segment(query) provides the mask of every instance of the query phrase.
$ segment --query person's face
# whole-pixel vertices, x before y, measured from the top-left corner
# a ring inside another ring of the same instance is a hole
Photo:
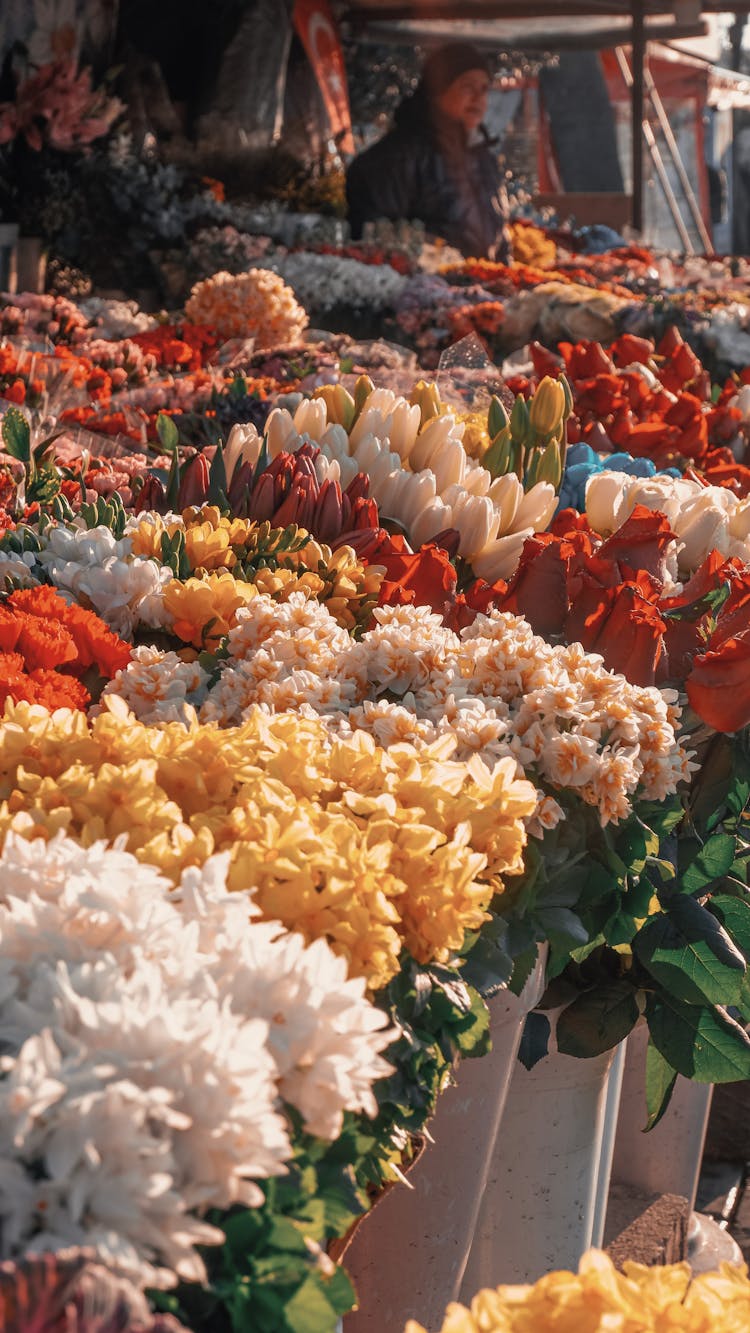
[[[478,69],[466,71],[454,80],[436,99],[438,106],[444,115],[461,123],[467,132],[476,130],[486,115],[490,79],[485,71]]]

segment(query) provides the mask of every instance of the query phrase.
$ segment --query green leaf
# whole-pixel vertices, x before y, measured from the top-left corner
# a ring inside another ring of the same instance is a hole
[[[648,1118],[644,1128],[646,1132],[652,1129],[658,1124],[669,1104],[678,1075],[676,1071],[662,1055],[649,1038],[646,1056],[646,1099]]]
[[[548,1054],[548,1046],[551,1029],[550,1022],[545,1013],[533,1011],[528,1014],[525,1022],[518,1053],[518,1059],[527,1070],[531,1070],[536,1064]]]
[[[692,899],[679,894],[671,899],[666,911],[650,918],[632,941],[633,952],[645,969],[672,995],[691,1004],[732,1004],[738,1001],[746,964],[730,937],[711,913]]]
[[[617,980],[599,985],[584,993],[559,1015],[556,1030],[557,1046],[561,1053],[580,1058],[592,1057],[611,1049],[627,1036],[637,1021],[639,1013],[635,990],[627,981]]]
[[[210,503],[226,506],[227,477],[225,468],[223,447],[220,442],[216,447],[209,471],[209,482],[207,498]]]
[[[30,461],[30,429],[28,421],[22,412],[16,407],[10,407],[5,411],[2,421],[2,438],[5,449],[8,454],[27,465]]]
[[[742,1027],[720,1008],[686,1004],[666,994],[650,995],[647,1000],[646,1015],[652,1041],[665,1060],[679,1073],[697,1082],[708,1083],[733,1082],[750,1078],[750,1040]]]
[[[179,431],[174,421],[170,415],[162,412],[158,414],[156,425],[157,433],[159,440],[164,452],[173,454],[176,452],[179,442]]]
[[[750,956],[750,902],[744,897],[722,894],[713,896],[707,904],[707,908],[712,915],[716,916],[720,923],[739,947],[746,959]]]
[[[323,1292],[320,1281],[311,1276],[304,1281],[284,1307],[284,1316],[288,1329],[293,1333],[335,1333],[337,1313]]]
[[[707,886],[728,873],[735,859],[735,837],[727,833],[717,833],[707,841],[681,876],[683,890],[690,894],[704,891]]]
[[[507,923],[500,917],[494,917],[481,932],[465,958],[460,970],[464,980],[484,997],[489,997],[509,982],[513,969],[513,962],[506,945]]]

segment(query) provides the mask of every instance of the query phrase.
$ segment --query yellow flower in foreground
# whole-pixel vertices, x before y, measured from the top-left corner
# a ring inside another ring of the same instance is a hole
[[[394,976],[404,947],[420,962],[444,961],[461,947],[465,932],[480,927],[493,894],[503,890],[502,874],[520,870],[526,835],[524,823],[537,804],[533,785],[515,777],[512,762],[498,764],[492,774],[481,764],[454,761],[455,739],[447,736],[430,745],[396,745],[385,751],[367,733],[331,738],[322,719],[287,712],[271,716],[256,708],[241,727],[220,729],[212,724],[147,726],[137,721],[115,697],[107,710],[90,722],[79,712],[9,704],[0,725],[0,842],[10,828],[26,836],[50,836],[60,828],[86,844],[123,835],[128,850],[176,881],[184,867],[202,863],[217,850],[230,853],[228,883],[232,889],[253,888],[261,913],[303,933],[309,942],[322,936],[348,960],[351,973],[365,976],[374,990]]]
[[[545,1276],[532,1286],[505,1286],[481,1292],[474,1298],[469,1309],[457,1304],[449,1305],[440,1333],[746,1333],[750,1326],[750,1285],[746,1267],[738,1268],[723,1264],[719,1273],[701,1274],[692,1280],[688,1264],[651,1268],[629,1263],[620,1274],[605,1254],[591,1250],[581,1261],[578,1274],[556,1271]],[[426,1333],[422,1326],[413,1320],[407,1323],[405,1333]]]
[[[236,622],[236,611],[259,593],[255,585],[236,580],[230,572],[219,574],[208,574],[202,578],[192,577],[183,582],[174,579],[165,585],[162,595],[166,614],[173,633],[184,642],[197,648],[214,650]]]

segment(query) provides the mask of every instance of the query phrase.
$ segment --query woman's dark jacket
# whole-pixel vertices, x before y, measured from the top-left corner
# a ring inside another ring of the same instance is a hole
[[[348,168],[346,184],[349,218],[353,239],[361,237],[364,222],[382,219],[420,219],[428,233],[441,237],[464,254],[502,259],[507,256],[505,191],[499,166],[485,136],[477,145],[469,145],[463,125],[440,114],[420,88],[397,108],[394,128],[383,138],[354,159]]]

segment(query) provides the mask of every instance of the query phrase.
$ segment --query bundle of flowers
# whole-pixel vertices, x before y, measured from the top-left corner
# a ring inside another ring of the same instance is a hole
[[[665,515],[637,504],[626,521],[605,540],[570,511],[559,514],[553,533],[540,534],[526,543],[517,572],[507,585],[496,584],[491,591],[491,606],[523,614],[538,632],[581,644],[589,651],[601,655],[608,668],[622,672],[633,684],[650,685],[657,681],[681,686],[700,718],[719,731],[737,731],[750,723],[750,701],[744,680],[746,654],[745,641],[750,625],[750,586],[747,562],[724,558],[714,546],[684,586],[675,583],[669,571],[675,572],[678,543]]]
[[[698,478],[661,475],[643,479],[614,471],[605,471],[591,477],[586,487],[586,517],[593,530],[606,537],[621,527],[637,505],[665,515],[676,541],[675,558],[672,567],[673,576],[688,577],[695,573],[714,549],[724,556],[735,556],[745,563],[749,560],[748,536],[750,532],[750,498],[742,499],[725,487],[708,485]]]
[[[254,426],[232,428],[225,450],[204,450],[180,466],[163,483],[158,473],[151,473],[140,490],[136,510],[153,509],[165,513],[175,502],[177,506],[199,505],[212,498],[220,498],[235,516],[270,522],[275,528],[294,523],[306,527],[315,537],[326,540],[341,539],[342,534],[378,525],[377,505],[369,498],[369,478],[356,469],[342,487],[340,465],[297,436],[297,450],[277,452],[263,467],[263,458],[269,454]]]
[[[510,757],[488,766],[453,759],[457,742],[446,736],[430,744],[414,741],[385,750],[368,735],[336,735],[323,719],[287,712],[274,716],[255,708],[240,727],[145,725],[109,698],[102,714],[88,723],[81,713],[9,704],[0,731],[0,769],[6,798],[0,808],[0,832],[36,836],[64,830],[84,845],[124,835],[126,850],[178,882],[185,868],[204,864],[215,852],[229,852],[227,884],[232,891],[254,886],[254,901],[264,914],[302,932],[310,943],[322,936],[347,960],[351,974],[365,977],[374,990],[396,975],[404,947],[420,962],[447,961],[463,944],[465,932],[480,927],[494,892],[502,892],[504,877],[522,869],[525,827],[537,804],[532,784],[516,776],[516,761]],[[147,664],[142,664],[142,686],[148,693]]]
[[[441,1333],[533,1333],[561,1333],[565,1330],[595,1333],[611,1330],[623,1333],[740,1333],[750,1324],[750,1284],[746,1268],[723,1264],[718,1272],[701,1273],[694,1277],[687,1262],[654,1268],[627,1261],[620,1273],[605,1253],[590,1250],[581,1260],[578,1273],[551,1272],[530,1286],[504,1286],[479,1292],[467,1308],[457,1303],[449,1306]],[[421,1325],[410,1319],[404,1333],[427,1333]]]
[[[151,512],[128,531],[133,556],[169,560],[175,577],[164,585],[161,624],[181,641],[203,649],[214,649],[235,624],[240,609],[261,593],[281,603],[296,593],[321,602],[341,626],[352,631],[367,624],[379,596],[383,571],[372,562],[365,566],[348,545],[337,545],[336,551],[309,536],[307,530],[293,525],[286,528],[222,516],[215,505],[185,510],[182,515],[165,521]]]
[[[185,323],[179,325],[159,324],[156,328],[134,334],[131,340],[145,352],[153,354],[158,367],[170,369],[183,368],[196,371],[205,365],[217,343],[217,332],[209,326]]]
[[[260,924],[251,892],[227,894],[227,855],[185,870],[176,885],[123,849],[123,838],[111,846],[96,840],[85,848],[62,832],[48,840],[6,836],[1,856],[0,931],[3,979],[0,1162],[8,1186],[1,1206],[3,1258],[81,1245],[141,1286],[168,1287],[182,1280],[205,1282],[206,1268],[198,1248],[220,1245],[226,1239],[215,1210],[258,1207],[265,1200],[261,1182],[286,1173],[297,1134],[288,1107],[308,1134],[335,1141],[347,1112],[377,1113],[372,1084],[391,1069],[380,1053],[393,1038],[385,1015],[365,998],[363,981],[347,979],[346,966],[321,938],[309,945],[274,922]]]
[[[278,274],[293,290],[297,299],[307,311],[323,312],[340,307],[371,311],[375,314],[394,307],[405,286],[406,278],[388,264],[373,265],[361,262],[357,259],[324,253],[294,252],[283,256],[274,256],[261,262]]]
[[[701,362],[674,327],[658,343],[626,333],[605,349],[597,342],[560,343],[559,355],[533,342],[529,350],[537,377],[565,371],[574,399],[568,429],[570,442],[585,441],[604,454],[626,449],[631,455],[652,459],[658,467],[695,465],[707,476],[744,494],[750,484],[750,471],[740,463],[747,445],[741,435],[742,412],[735,382],[729,381],[721,392],[712,390],[710,379]],[[509,381],[515,391],[529,393],[536,380],[518,376]]]
[[[109,680],[130,658],[130,646],[122,641],[94,614],[77,605],[70,605],[51,587],[38,587],[15,591],[0,603],[0,701],[8,698],[42,704],[51,708],[63,707],[85,708],[92,697],[82,680],[91,676]]]
[[[81,307],[64,297],[58,295],[21,292],[13,295],[5,294],[0,295],[0,333],[20,338],[43,339],[56,343],[68,343],[74,346],[84,341],[88,334],[90,320]]]
[[[238,276],[223,271],[195,285],[185,306],[185,314],[189,323],[211,327],[222,340],[237,337],[254,338],[257,345],[266,347],[298,339],[308,323],[306,312],[297,302],[293,292],[278,275],[267,269],[254,268]]]
[[[385,747],[403,742],[432,744],[448,737],[461,761],[476,756],[489,766],[510,759],[551,789],[573,787],[582,801],[596,807],[604,824],[627,817],[636,791],[647,800],[664,799],[689,775],[688,759],[673,735],[678,716],[669,698],[655,689],[640,689],[601,668],[600,659],[587,657],[579,645],[555,648],[534,635],[525,620],[503,612],[480,616],[459,635],[445,628],[440,617],[423,608],[384,607],[375,612],[375,627],[353,641],[326,608],[295,593],[280,605],[261,593],[238,612],[214,671],[204,670],[184,699],[198,707],[201,720],[234,727],[253,716],[257,704],[276,713],[295,708],[319,713],[333,736],[367,732]],[[106,687],[104,698],[117,694],[138,714],[156,723],[163,702],[173,708],[175,660],[152,653],[141,662],[137,658]],[[563,813],[542,791],[534,818],[551,828]]]
[[[0,143],[7,143],[22,137],[30,148],[39,151],[46,145],[57,150],[70,151],[87,146],[107,133],[123,109],[123,104],[104,90],[92,88],[92,72],[88,67],[78,72],[74,61],[58,60],[33,71],[17,88],[14,101],[0,104]]]
[[[462,443],[466,425],[449,412],[435,414],[434,397],[427,393],[410,402],[387,390],[372,389],[370,382],[360,381],[353,397],[340,386],[318,390],[314,399],[301,402],[293,415],[285,408],[275,409],[266,422],[265,444],[271,459],[282,452],[294,453],[313,440],[324,457],[336,464],[344,487],[360,472],[366,475],[381,516],[397,521],[415,547],[452,527],[459,533],[458,551],[481,577],[491,581],[514,570],[524,541],[533,531],[546,528],[557,506],[555,484],[527,476],[527,489],[512,470],[498,476],[469,457]],[[249,430],[243,448],[260,454],[261,440]],[[551,433],[560,425],[559,416],[549,422]],[[560,467],[555,476],[559,485]]]
[[[110,340],[117,340],[123,338],[132,338],[134,334],[143,333],[153,328],[156,322],[155,318],[141,310],[135,300],[121,300],[96,296],[89,296],[79,302],[78,309],[90,324],[94,326],[99,337]]]

